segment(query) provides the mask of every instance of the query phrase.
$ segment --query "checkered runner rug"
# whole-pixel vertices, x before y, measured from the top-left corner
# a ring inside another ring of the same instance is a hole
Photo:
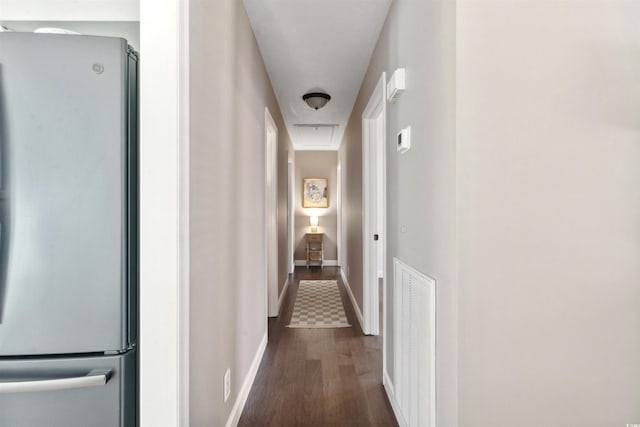
[[[294,305],[291,322],[287,327],[296,328],[338,328],[351,326],[347,320],[339,290],[336,280],[300,280],[297,296]]]

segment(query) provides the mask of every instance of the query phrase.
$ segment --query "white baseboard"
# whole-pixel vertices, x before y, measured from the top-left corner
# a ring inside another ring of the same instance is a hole
[[[324,266],[332,266],[334,267],[339,266],[338,261],[336,260],[324,260],[323,263]],[[295,260],[294,262],[295,266],[306,266],[306,260]]]
[[[345,273],[341,267],[340,271],[347,293],[348,294],[357,317],[361,329],[364,331],[363,326],[364,325],[363,316],[361,310],[356,301]]]
[[[285,282],[281,293],[279,298],[278,307],[278,316],[283,306],[284,299],[286,295],[288,288],[290,280],[289,279],[289,275],[287,275],[287,278]]]
[[[247,400],[258,370],[267,345],[268,337],[268,333],[265,333],[256,353],[252,363],[239,392],[232,410],[226,423],[226,427],[237,427],[241,415]]]
[[[397,422],[400,427],[407,427],[407,424],[401,414],[400,410],[399,405],[395,397],[395,393],[393,384],[390,378],[386,369],[383,369],[383,385],[388,398],[391,405]]]

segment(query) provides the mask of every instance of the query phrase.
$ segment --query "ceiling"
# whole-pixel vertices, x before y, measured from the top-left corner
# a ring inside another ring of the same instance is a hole
[[[392,0],[243,0],[288,130],[296,150],[334,150],[338,149],[369,62]],[[323,108],[316,111],[307,106],[302,99],[302,95],[311,91],[323,91],[331,95],[331,101]]]

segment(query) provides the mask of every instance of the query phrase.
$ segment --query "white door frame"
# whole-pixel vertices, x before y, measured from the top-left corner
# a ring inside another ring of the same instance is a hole
[[[364,319],[363,332],[368,335],[379,335],[379,279],[382,272],[383,284],[386,289],[386,220],[385,216],[386,204],[386,155],[385,151],[386,129],[386,73],[383,72],[362,115],[362,139],[363,199],[362,221],[363,225],[363,315]],[[374,241],[374,234],[378,234],[378,240]]]
[[[289,152],[288,163],[288,219],[287,223],[288,225],[288,233],[287,237],[288,241],[288,249],[287,268],[289,273],[293,275],[295,268],[295,262],[294,258],[295,242],[295,188],[294,179],[295,175],[294,162],[294,155]]]
[[[267,107],[265,107],[265,251],[266,269],[265,273],[266,283],[266,297],[268,313],[269,317],[277,317],[279,309],[278,280],[278,244],[277,221],[277,153],[278,129]]]
[[[140,0],[140,47],[144,60],[140,65],[140,231],[140,317],[139,338],[144,344],[139,348],[140,380],[140,426],[189,426],[189,416],[189,216],[189,0]]]
[[[336,201],[337,223],[337,234],[336,238],[337,248],[337,266],[341,268],[342,262],[342,169],[340,160],[338,160],[337,169],[337,187]]]
[[[190,48],[189,29],[190,23],[189,16],[190,0],[179,0],[179,29],[178,33],[179,53],[179,72],[180,102],[178,114],[180,139],[179,146],[179,192],[180,196],[179,205],[180,234],[179,241],[179,282],[178,311],[179,321],[178,328],[180,335],[179,339],[178,374],[178,423],[180,427],[190,426],[190,330],[190,309],[191,305],[190,284],[191,271],[190,244],[190,221],[191,217],[190,208],[190,117]]]

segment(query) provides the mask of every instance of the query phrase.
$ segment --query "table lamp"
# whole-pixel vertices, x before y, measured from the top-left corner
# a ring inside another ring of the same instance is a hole
[[[316,233],[318,230],[318,225],[319,221],[318,216],[310,216],[310,220],[311,230],[312,233]]]

